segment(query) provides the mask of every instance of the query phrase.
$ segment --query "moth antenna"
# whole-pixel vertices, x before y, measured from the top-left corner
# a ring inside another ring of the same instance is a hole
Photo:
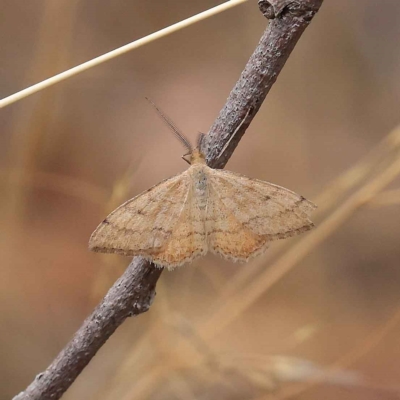
[[[204,139],[206,135],[206,134],[202,132],[198,132],[197,144],[197,148],[201,151],[202,151],[202,147]]]
[[[194,151],[192,146],[188,140],[180,130],[173,122],[152,100],[147,97],[145,97],[148,102],[154,107],[157,113],[157,114],[166,124],[178,139],[188,150],[190,152]]]
[[[246,120],[251,111],[251,107],[250,107],[247,112],[245,116],[240,123],[227,142],[222,149],[217,157],[217,159],[219,159],[225,151],[236,134],[242,126]]]

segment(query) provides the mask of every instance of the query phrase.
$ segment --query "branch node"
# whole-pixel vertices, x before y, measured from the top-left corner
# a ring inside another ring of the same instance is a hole
[[[258,5],[261,12],[267,19],[273,19],[276,17],[276,13],[273,6],[269,1],[265,0],[258,0]]]
[[[289,13],[296,16],[301,17],[306,21],[310,21],[318,10],[320,5],[318,1],[317,2],[313,1],[287,0],[258,0],[258,5],[260,10],[265,17],[269,19],[281,18],[284,14]]]
[[[154,300],[156,295],[155,287],[153,287],[153,288],[149,290],[146,297],[142,299],[139,299],[133,303],[132,308],[132,310],[128,313],[128,317],[136,316],[142,313],[144,313],[148,311],[153,303]]]

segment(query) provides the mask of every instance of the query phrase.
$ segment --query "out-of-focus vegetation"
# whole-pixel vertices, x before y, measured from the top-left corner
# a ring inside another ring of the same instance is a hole
[[[400,289],[400,193],[398,187],[400,171],[400,132],[399,128],[400,66],[400,3],[396,0],[327,0],[308,29],[226,168],[287,187],[318,203],[315,231],[272,245],[268,253],[246,265],[232,264],[211,255],[183,268],[162,274],[151,312],[123,324],[66,394],[64,399],[277,399],[400,399],[399,374]],[[24,388],[38,372],[46,368],[127,265],[130,259],[87,252],[88,236],[106,214],[118,204],[167,177],[186,169],[181,148],[144,100],[147,95],[157,102],[194,141],[198,131],[207,132],[267,24],[252,1],[82,74],[1,110],[0,161],[1,209],[0,248],[0,398],[8,399]],[[1,98],[103,53],[217,4],[211,1],[187,2],[40,0],[6,0],[2,2],[0,92]]]

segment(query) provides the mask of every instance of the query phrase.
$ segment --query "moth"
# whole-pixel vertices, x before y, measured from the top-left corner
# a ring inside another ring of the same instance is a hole
[[[141,256],[161,267],[172,269],[194,260],[210,251],[228,260],[244,262],[264,252],[271,241],[290,237],[309,230],[314,226],[309,217],[316,206],[305,198],[285,188],[263,181],[246,177],[237,173],[223,170],[213,169],[207,166],[205,156],[201,150],[205,134],[200,134],[197,147],[193,148],[187,139],[170,119],[153,103],[149,100],[162,118],[188,151],[183,157],[190,165],[188,169],[180,174],[163,181],[121,205],[103,220],[90,237],[89,247],[92,251],[106,253],[115,253],[127,256]]]

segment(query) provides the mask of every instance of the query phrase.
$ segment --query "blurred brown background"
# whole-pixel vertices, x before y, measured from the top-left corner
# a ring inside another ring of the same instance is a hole
[[[67,399],[247,399],[282,398],[309,399],[400,399],[400,291],[399,200],[395,179],[389,179],[376,198],[367,185],[374,180],[379,187],[398,155],[399,132],[383,145],[378,144],[399,124],[400,70],[400,3],[396,0],[327,0],[304,35],[226,168],[285,186],[318,203],[317,229],[301,237],[274,244],[266,255],[246,265],[235,264],[210,256],[175,271],[162,273],[152,311],[125,323],[99,353],[63,398]],[[109,211],[122,202],[163,179],[184,170],[183,150],[143,98],[149,95],[194,142],[198,131],[208,131],[267,24],[253,0],[90,70],[1,110],[0,162],[1,206],[0,251],[0,399],[8,399],[25,388],[39,372],[46,368],[128,264],[129,259],[112,255],[93,254],[87,251],[88,236]],[[1,0],[0,38],[0,97],[4,97],[62,71],[220,3],[216,1],[161,1]],[[345,176],[342,191],[328,192],[335,181],[364,160],[364,170]],[[349,201],[354,206],[343,216],[340,212]],[[362,204],[365,198],[358,190],[366,190],[368,203]]]

